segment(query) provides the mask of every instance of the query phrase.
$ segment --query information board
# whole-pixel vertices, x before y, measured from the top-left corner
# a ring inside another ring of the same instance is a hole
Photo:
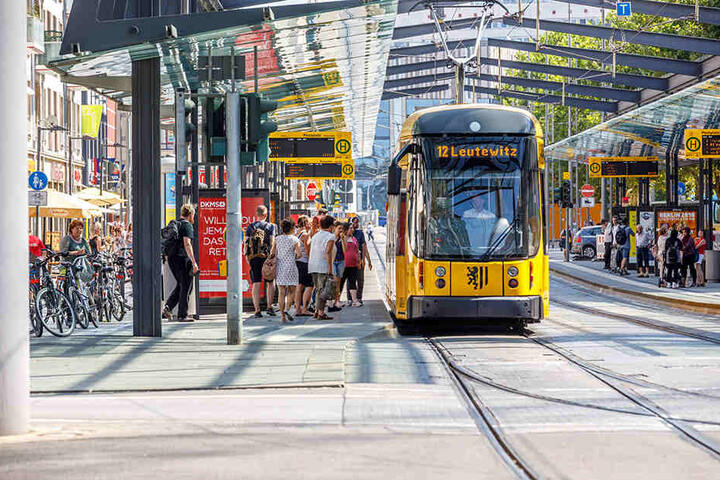
[[[351,180],[355,178],[355,174],[354,161],[351,159],[342,163],[285,163],[285,178],[290,179],[342,179]]]
[[[684,131],[685,147],[685,157],[694,159],[703,158],[720,158],[720,129],[687,129]]]
[[[644,177],[645,178],[658,176],[658,157],[592,157],[588,158],[590,178]]]
[[[341,163],[352,159],[352,136],[350,132],[275,132],[269,135],[270,161],[282,161],[288,163]]]

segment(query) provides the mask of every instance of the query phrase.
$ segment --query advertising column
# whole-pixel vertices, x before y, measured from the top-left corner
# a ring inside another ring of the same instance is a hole
[[[208,303],[213,299],[225,298],[227,290],[227,263],[225,237],[226,217],[226,208],[225,191],[218,189],[201,190],[198,212],[199,265],[200,269],[199,278],[200,283],[199,294],[201,301]],[[257,206],[268,205],[268,191],[261,189],[243,189],[242,202],[242,226],[243,234],[251,222],[257,221],[256,212]],[[242,286],[243,298],[251,300],[251,293],[249,287],[249,264],[243,254]]]

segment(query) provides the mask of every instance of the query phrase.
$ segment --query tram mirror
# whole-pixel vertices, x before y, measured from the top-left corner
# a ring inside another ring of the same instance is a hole
[[[388,195],[396,195],[400,194],[401,186],[401,180],[402,170],[397,163],[393,163],[388,167],[387,188]]]

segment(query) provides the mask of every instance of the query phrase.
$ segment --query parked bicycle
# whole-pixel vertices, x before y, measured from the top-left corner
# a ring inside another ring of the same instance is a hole
[[[57,288],[53,281],[48,265],[50,261],[60,257],[62,255],[47,249],[48,256],[43,260],[36,260],[35,265],[38,273],[39,284],[39,288],[35,295],[35,303],[36,311],[40,321],[45,329],[55,336],[62,337],[70,335],[75,330],[76,320],[75,312],[71,303],[67,296]]]

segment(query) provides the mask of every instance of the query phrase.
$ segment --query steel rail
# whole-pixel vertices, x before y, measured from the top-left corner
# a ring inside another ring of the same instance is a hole
[[[520,479],[535,480],[541,478],[517,452],[507,439],[493,413],[480,399],[470,386],[463,380],[462,376],[453,366],[454,362],[442,348],[438,342],[432,338],[425,337],[431,349],[437,356],[448,373],[458,394],[466,404],[468,411],[475,422],[479,430],[489,441],[491,445],[514,474]]]
[[[531,336],[526,330],[524,336],[530,340],[552,351],[561,356],[571,363],[608,386],[635,404],[652,413],[678,433],[681,437],[698,446],[720,460],[720,445],[714,440],[703,435],[686,421],[674,419],[661,408],[648,399],[629,388],[610,380],[603,374],[597,372],[595,366],[564,350],[553,343],[541,338]]]

